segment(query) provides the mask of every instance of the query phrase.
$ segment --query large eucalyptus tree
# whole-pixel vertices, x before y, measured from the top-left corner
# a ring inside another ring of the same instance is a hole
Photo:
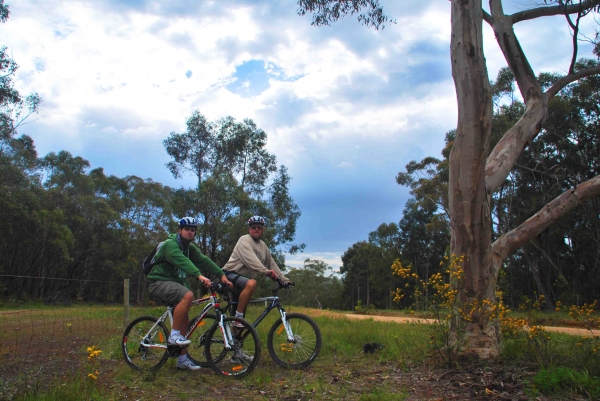
[[[585,77],[600,73],[600,65],[576,70],[580,22],[585,16],[598,11],[600,0],[544,0],[544,4],[533,5],[530,9],[512,14],[505,14],[502,0],[489,0],[487,12],[482,0],[451,0],[451,61],[458,106],[458,120],[455,138],[450,156],[449,175],[449,208],[452,254],[463,256],[465,277],[459,296],[462,303],[483,305],[484,301],[494,302],[498,274],[504,261],[513,253],[579,204],[600,194],[600,175],[578,183],[536,212],[526,221],[492,241],[491,197],[502,185],[522,153],[541,131],[547,118],[549,100],[570,83]],[[521,46],[514,30],[514,25],[539,18],[563,14],[573,33],[573,51],[567,75],[559,79],[547,88],[542,87]],[[483,31],[484,22],[492,28],[498,45],[516,81],[525,108],[517,123],[509,128],[490,152],[493,113],[492,92],[484,54]],[[357,14],[364,24],[378,28],[390,20],[383,12],[377,0],[299,0],[299,14],[313,13],[313,25],[326,25],[348,14]],[[495,357],[499,352],[500,337],[497,321],[486,319],[487,310],[480,307],[466,327],[464,352],[483,358]]]

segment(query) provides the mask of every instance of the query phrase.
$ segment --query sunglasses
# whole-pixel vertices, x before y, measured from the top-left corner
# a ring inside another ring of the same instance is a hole
[[[263,226],[261,225],[253,225],[249,227],[250,229],[254,230],[258,230],[263,229]]]

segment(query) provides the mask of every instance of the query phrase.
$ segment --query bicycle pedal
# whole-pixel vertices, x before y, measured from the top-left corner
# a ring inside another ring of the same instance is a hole
[[[167,351],[170,357],[176,357],[180,356],[183,348],[186,348],[184,347],[179,346],[175,345],[172,345],[168,344],[167,347]]]

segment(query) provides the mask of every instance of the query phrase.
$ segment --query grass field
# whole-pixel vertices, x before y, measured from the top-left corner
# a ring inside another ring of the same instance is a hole
[[[208,368],[196,372],[176,371],[174,358],[155,374],[138,374],[125,364],[120,349],[123,321],[123,308],[102,306],[71,306],[60,308],[41,308],[24,312],[6,311],[0,312],[2,327],[0,362],[0,400],[183,400],[236,399],[257,400],[422,400],[445,399],[536,399],[542,391],[553,393],[559,399],[596,399],[597,377],[572,367],[558,371],[551,368],[558,362],[568,362],[568,356],[577,344],[571,336],[552,334],[554,348],[545,350],[555,361],[548,369],[542,370],[527,342],[507,341],[503,357],[488,364],[458,359],[450,370],[431,355],[430,328],[425,325],[353,320],[323,314],[319,311],[290,307],[287,312],[302,312],[314,318],[322,331],[323,345],[320,355],[310,367],[299,371],[284,370],[271,361],[265,345],[268,330],[278,315],[274,310],[258,328],[263,350],[257,370],[244,379],[236,380],[219,377]],[[130,308],[130,319],[147,314],[159,316],[164,308]],[[385,347],[371,355],[362,353],[363,343],[379,342]],[[102,351],[98,357],[88,361],[88,346]],[[252,306],[246,318],[251,321],[263,310]],[[582,361],[572,360],[571,366]]]

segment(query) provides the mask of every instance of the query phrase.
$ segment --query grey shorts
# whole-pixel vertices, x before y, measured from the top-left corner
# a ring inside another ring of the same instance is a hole
[[[227,278],[233,285],[234,290],[236,295],[239,295],[243,290],[250,279],[249,278],[232,272],[224,271],[225,274]]]
[[[149,284],[149,294],[152,299],[158,302],[161,302],[167,305],[177,305],[189,290],[184,286],[178,283],[171,281],[157,281]]]

